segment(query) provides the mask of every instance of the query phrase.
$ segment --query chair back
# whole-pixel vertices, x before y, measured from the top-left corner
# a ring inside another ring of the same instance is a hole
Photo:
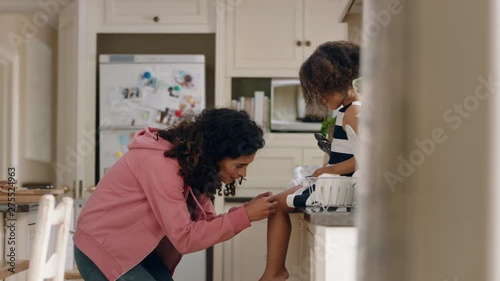
[[[67,247],[69,237],[71,216],[73,205],[73,199],[64,196],[59,204],[55,207],[55,199],[53,195],[44,195],[41,199],[39,205],[35,229],[35,233],[34,246],[31,254],[27,281],[42,281],[47,278],[53,278],[54,281],[64,281],[64,276],[66,259]],[[49,243],[51,234],[51,230],[54,225],[56,230],[55,247],[53,254],[48,258],[49,248]]]

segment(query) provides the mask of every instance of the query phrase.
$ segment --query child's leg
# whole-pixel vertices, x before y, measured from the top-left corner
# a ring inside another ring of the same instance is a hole
[[[285,266],[285,262],[286,258],[291,230],[291,225],[289,213],[295,209],[286,206],[286,197],[294,192],[302,186],[297,186],[275,195],[275,198],[278,203],[278,210],[268,218],[267,243],[267,261],[265,271],[259,281],[284,280],[288,279],[288,272]]]

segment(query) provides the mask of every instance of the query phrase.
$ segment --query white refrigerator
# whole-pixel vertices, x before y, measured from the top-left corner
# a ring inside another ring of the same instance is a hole
[[[170,126],[181,117],[190,114],[199,114],[205,107],[205,55],[99,55],[99,104],[98,108],[99,126],[98,159],[99,179],[103,177],[106,172],[122,155],[128,151],[127,145],[135,132],[148,126],[164,129]],[[174,280],[206,280],[206,250],[184,256],[174,275]]]

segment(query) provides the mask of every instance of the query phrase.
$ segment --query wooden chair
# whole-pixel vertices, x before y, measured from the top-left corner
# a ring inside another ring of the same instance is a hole
[[[73,205],[73,200],[68,197],[64,197],[59,204],[55,207],[55,199],[53,195],[44,195],[40,200],[36,223],[34,245],[31,255],[27,281],[42,281],[47,278],[53,278],[54,281],[64,281],[65,268],[67,247],[69,235],[71,217]],[[56,230],[55,247],[54,252],[48,259],[50,234],[54,225]]]

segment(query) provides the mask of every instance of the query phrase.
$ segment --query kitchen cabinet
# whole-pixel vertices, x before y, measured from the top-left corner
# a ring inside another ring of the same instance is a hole
[[[251,227],[246,229],[231,239],[223,243],[223,277],[222,281],[254,281],[259,279],[264,271],[266,262],[267,220],[253,222]],[[301,255],[305,253],[304,249],[299,248],[306,235],[306,228],[296,227],[303,223],[302,214],[294,213],[290,215],[293,227],[288,250],[286,264],[289,272],[297,273],[301,271],[297,269],[303,264],[307,264],[307,259]],[[290,274],[289,280],[297,281],[299,280],[308,280],[308,275],[303,276],[305,279],[300,278],[299,274]],[[224,205],[226,213],[232,207],[241,205],[243,203],[229,203]]]
[[[329,155],[320,150],[317,146],[315,147],[304,147],[302,151],[302,165],[317,165],[321,166],[324,160],[325,155]]]
[[[236,196],[241,197],[253,197],[263,192],[270,191],[274,193],[278,193],[287,189],[289,184],[293,177],[293,171],[295,167],[305,165],[313,165],[322,166],[324,154],[318,147],[312,133],[307,134],[273,133],[269,133],[265,135],[266,144],[264,148],[258,151],[254,161],[248,166],[247,171],[246,179],[238,189],[237,187]]]
[[[307,240],[309,251],[309,264],[308,268],[309,274],[309,280],[320,281],[338,280],[347,281],[356,281],[357,229],[354,227],[330,227],[311,224],[307,223]]]
[[[100,21],[98,29],[103,32],[107,32],[150,33],[188,33],[197,32],[206,33],[215,31],[215,0],[165,0],[161,1],[155,0],[104,0],[99,3],[101,9]]]
[[[292,229],[287,255],[286,266],[289,273],[289,281],[328,281],[333,280],[356,281],[357,245],[357,229],[353,223],[354,213],[312,213],[303,209],[290,214]],[[267,220],[252,222],[252,227],[246,229],[231,239],[223,243],[223,253],[222,257],[223,269],[223,281],[235,281],[258,280],[264,270],[266,262]],[[225,213],[232,207],[238,206],[242,203],[226,202],[224,208]],[[323,217],[321,219],[315,218],[311,224],[311,216]],[[324,221],[318,225],[317,221]]]
[[[242,1],[226,10],[226,21],[225,25],[227,58],[227,75],[234,77],[297,77],[300,65],[314,50],[317,46],[327,41],[347,39],[347,26],[342,23],[338,23],[336,18],[332,15],[337,13],[340,8],[338,0],[254,0],[252,1]]]

